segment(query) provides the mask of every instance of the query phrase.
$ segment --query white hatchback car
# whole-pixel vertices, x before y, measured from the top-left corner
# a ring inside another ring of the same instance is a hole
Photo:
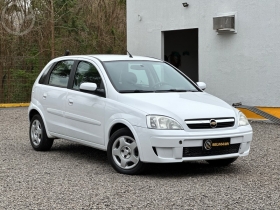
[[[206,160],[209,164],[220,165],[228,165],[239,157],[248,155],[252,138],[252,129],[246,118],[241,112],[219,99],[203,91],[207,85],[203,83],[195,83],[180,71],[169,64],[160,60],[145,57],[120,55],[84,55],[82,56],[67,56],[54,59],[48,63],[34,83],[29,111],[30,129],[30,141],[33,148],[39,151],[49,150],[52,146],[54,139],[62,138],[107,151],[109,162],[117,172],[128,174],[136,174],[143,170],[145,163],[170,163],[199,160]]]

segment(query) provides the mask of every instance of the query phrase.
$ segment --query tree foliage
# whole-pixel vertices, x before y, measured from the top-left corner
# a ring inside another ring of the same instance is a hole
[[[5,81],[13,75],[18,77],[18,74],[11,74],[9,69],[19,69],[28,73],[33,72],[40,72],[42,67],[53,57],[62,56],[66,50],[70,50],[71,54],[122,54],[126,53],[126,0],[0,0],[1,23],[0,24],[0,104],[3,97],[4,84],[6,85]],[[20,35],[11,33],[6,29],[16,30],[28,28],[31,24],[32,27],[28,33]],[[31,13],[33,18],[23,18],[29,16]],[[4,11],[6,16],[2,16]]]
[[[9,46],[0,51],[1,55],[34,56],[38,54],[42,54],[47,57],[50,56],[58,56],[63,54],[64,50],[68,49],[74,54],[103,53],[125,53],[126,49],[126,19],[125,15],[126,5],[126,0],[19,0],[14,2],[25,2],[24,5],[32,8],[34,14],[35,20],[34,26],[30,32],[22,36],[12,35],[1,26],[1,41],[7,43]],[[0,5],[2,7],[1,12],[9,0]]]

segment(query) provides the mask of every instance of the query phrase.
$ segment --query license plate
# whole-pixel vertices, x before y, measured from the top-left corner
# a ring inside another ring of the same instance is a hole
[[[217,139],[204,139],[203,141],[202,150],[206,151],[219,149],[230,146],[230,138],[221,138]]]

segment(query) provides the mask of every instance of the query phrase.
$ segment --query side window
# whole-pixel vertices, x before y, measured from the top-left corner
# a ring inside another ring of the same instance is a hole
[[[102,80],[100,75],[98,71],[94,65],[90,63],[82,61],[82,63],[81,61],[77,67],[77,70],[75,74],[74,79],[73,89],[78,90],[79,90],[80,85],[85,82],[97,83],[97,89],[103,88],[102,85]]]
[[[43,84],[47,83],[46,79],[47,81],[47,76],[51,67],[52,67],[52,64],[51,64],[48,66],[47,67],[43,73],[40,79],[39,80],[39,84]]]
[[[49,84],[50,85],[62,87],[67,87],[68,82],[72,66],[73,66],[74,62],[75,61],[61,61],[59,62],[58,62],[52,71],[50,75]]]

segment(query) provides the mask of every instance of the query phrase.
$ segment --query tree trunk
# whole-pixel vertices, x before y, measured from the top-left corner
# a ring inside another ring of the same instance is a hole
[[[3,82],[4,77],[3,70],[3,66],[4,58],[3,53],[4,49],[3,44],[3,40],[2,40],[4,36],[2,30],[4,29],[0,26],[1,31],[0,32],[1,32],[0,37],[0,103],[3,103],[4,101],[3,86],[4,85]]]
[[[51,21],[50,19],[51,27],[51,57],[54,58],[55,56],[55,24],[54,9],[54,4],[53,0],[51,0]]]

